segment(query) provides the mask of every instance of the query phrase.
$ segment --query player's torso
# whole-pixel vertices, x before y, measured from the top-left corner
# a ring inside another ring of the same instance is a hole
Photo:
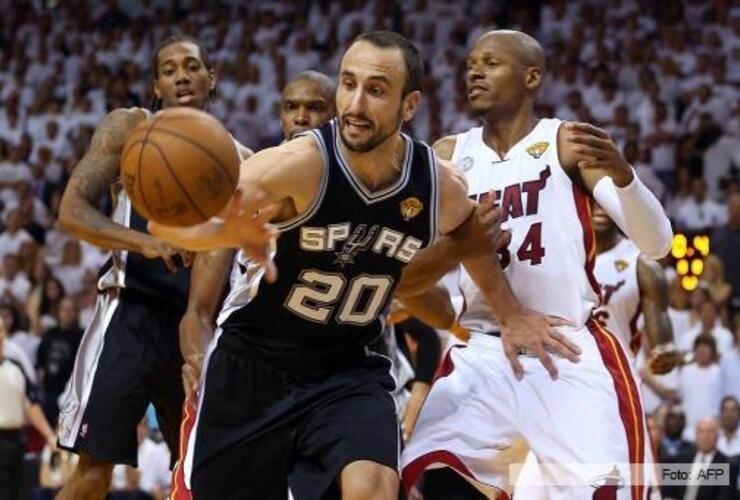
[[[245,336],[264,349],[287,351],[321,350],[338,351],[362,347],[381,333],[381,320],[377,317],[387,305],[404,267],[418,251],[432,241],[437,231],[437,186],[436,167],[429,148],[406,137],[406,155],[400,179],[387,188],[373,193],[367,191],[338,153],[336,128],[331,123],[310,133],[325,153],[325,169],[319,194],[309,210],[297,218],[282,224],[274,259],[279,273],[279,279],[271,285],[261,280],[261,271],[239,255],[232,274],[231,289],[218,319],[225,331]]]
[[[452,161],[464,170],[468,183],[469,196],[477,200],[494,190],[496,205],[503,209],[503,226],[511,230],[513,239],[506,250],[500,252],[499,259],[515,294],[524,306],[543,313],[557,315],[583,325],[598,300],[598,287],[589,270],[593,263],[594,245],[591,228],[589,199],[572,182],[559,164],[557,149],[557,132],[560,120],[542,119],[529,134],[513,147],[503,160],[482,141],[482,128],[476,128],[457,136]],[[459,285],[466,299],[461,317],[461,325],[473,331],[498,330],[486,302],[463,268]]]
[[[594,314],[596,320],[619,338],[626,350],[635,354],[640,348],[640,337],[637,327],[637,320],[641,310],[639,285],[637,275],[638,258],[640,253],[638,248],[628,239],[624,238],[612,249],[597,255],[595,267],[595,275],[601,287],[602,295],[602,303]]]

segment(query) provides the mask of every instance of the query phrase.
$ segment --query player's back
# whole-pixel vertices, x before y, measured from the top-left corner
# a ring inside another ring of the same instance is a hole
[[[486,196],[494,189],[497,205],[503,209],[503,226],[512,230],[512,239],[506,250],[500,252],[499,259],[515,294],[524,306],[542,313],[560,316],[582,326],[589,317],[594,306],[598,303],[599,289],[592,272],[595,253],[594,236],[591,227],[589,198],[571,180],[560,165],[557,149],[557,134],[561,121],[556,119],[541,119],[532,131],[520,141],[502,159],[483,141],[482,128],[478,127],[457,135],[452,161],[464,170],[468,183],[469,195],[476,200]],[[461,273],[460,287],[465,299],[460,321],[462,326],[471,330],[485,332],[498,330],[487,303],[464,268]]]
[[[625,350],[635,355],[639,350],[641,343],[641,337],[637,328],[637,321],[641,310],[640,303],[640,294],[637,273],[638,260],[640,252],[634,243],[623,237],[614,247],[596,256],[595,275],[601,286],[602,294],[602,303],[594,314],[596,320],[619,338]]]
[[[218,321],[230,343],[240,338],[246,348],[285,359],[294,355],[296,362],[306,362],[313,357],[325,359],[361,350],[381,333],[382,321],[379,316],[388,304],[403,268],[418,250],[430,244],[437,232],[437,174],[430,147],[404,136],[406,154],[400,178],[392,185],[380,191],[368,192],[340,154],[337,125],[333,121],[309,133],[324,154],[324,171],[320,191],[307,213],[277,225],[281,231],[274,257],[279,274],[277,281],[271,284],[262,280],[262,271],[239,254],[231,278],[231,291],[225,301]]]

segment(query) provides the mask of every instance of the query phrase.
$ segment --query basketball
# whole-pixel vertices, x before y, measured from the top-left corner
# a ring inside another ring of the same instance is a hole
[[[205,221],[223,210],[233,194],[238,180],[239,159],[234,140],[218,119],[202,111],[185,107],[176,107],[161,111],[135,128],[126,143],[121,158],[120,172],[124,187],[135,209],[147,219],[170,226],[191,226]]]

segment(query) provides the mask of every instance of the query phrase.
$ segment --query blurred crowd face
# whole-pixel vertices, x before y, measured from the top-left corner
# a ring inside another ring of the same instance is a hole
[[[366,41],[358,41],[351,45],[343,57],[340,67],[340,78],[336,98],[336,105],[342,142],[349,150],[357,152],[367,152],[374,149],[399,131],[403,122],[411,119],[416,111],[421,95],[418,91],[411,92],[406,96],[402,96],[406,80],[406,67],[402,51],[397,48],[379,48]]]
[[[665,418],[664,424],[665,436],[670,439],[677,439],[681,437],[685,426],[685,416],[683,412],[677,411],[674,410],[668,413]]]
[[[59,324],[61,328],[66,329],[72,328],[78,326],[78,314],[76,306],[72,298],[66,297],[60,301],[58,313]]]
[[[736,431],[740,422],[740,405],[736,399],[728,398],[722,403],[721,412],[721,423],[722,427],[725,431],[732,432]]]
[[[282,94],[282,106],[280,114],[281,126],[286,140],[292,139],[297,133],[316,128],[334,117],[334,97],[318,82],[307,79],[300,79],[292,82],[285,87]]]
[[[706,301],[701,305],[700,314],[702,324],[705,329],[710,330],[715,327],[717,316],[717,308],[715,304],[711,301]]]
[[[729,222],[730,226],[736,228],[736,229],[740,228],[740,193],[734,193],[727,199]]]
[[[694,349],[694,359],[697,364],[701,367],[706,367],[710,365],[713,361],[715,357],[715,350],[709,345],[705,343],[701,343],[696,345]]]
[[[201,109],[205,109],[210,93],[215,87],[216,81],[214,73],[206,68],[199,49],[197,45],[191,42],[174,42],[161,49],[158,55],[156,77],[154,83],[154,91],[156,96],[163,101],[163,107],[178,106],[188,106]]]
[[[699,421],[696,426],[695,439],[696,445],[698,450],[703,453],[710,453],[715,451],[719,435],[719,427],[717,423],[714,419],[706,418]]]
[[[16,275],[20,269],[18,257],[14,254],[8,254],[4,256],[3,263],[3,276],[9,280],[14,279]]]

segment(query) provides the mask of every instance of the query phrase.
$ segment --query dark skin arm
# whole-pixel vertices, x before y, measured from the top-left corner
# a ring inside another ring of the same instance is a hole
[[[217,250],[198,253],[195,258],[191,275],[188,305],[179,325],[179,337],[180,347],[184,362],[182,371],[184,388],[187,396],[196,388],[201,374],[204,352],[204,347],[213,335],[216,308],[220,305],[223,290],[229,274],[229,270],[234,258],[235,251],[231,249]]]
[[[645,320],[645,332],[650,350],[648,364],[653,374],[665,374],[675,367],[678,362],[678,355],[673,340],[672,326],[667,312],[669,303],[667,279],[663,270],[659,263],[641,255],[638,260],[637,274],[643,313]]]
[[[132,130],[148,117],[141,109],[114,109],[99,125],[91,141],[90,148],[74,169],[60,204],[59,224],[62,229],[101,248],[115,250],[127,250],[139,253],[149,258],[162,258],[169,269],[174,271],[175,267],[172,258],[178,250],[148,234],[131,229],[118,224],[99,210],[98,206],[101,198],[108,193],[118,180],[120,157],[128,137]],[[192,261],[192,255],[182,251],[181,256],[186,266]]]
[[[438,284],[422,294],[402,298],[401,301],[409,313],[431,327],[439,329],[447,329],[451,328],[455,320],[455,312],[451,302],[447,289],[442,285]]]

